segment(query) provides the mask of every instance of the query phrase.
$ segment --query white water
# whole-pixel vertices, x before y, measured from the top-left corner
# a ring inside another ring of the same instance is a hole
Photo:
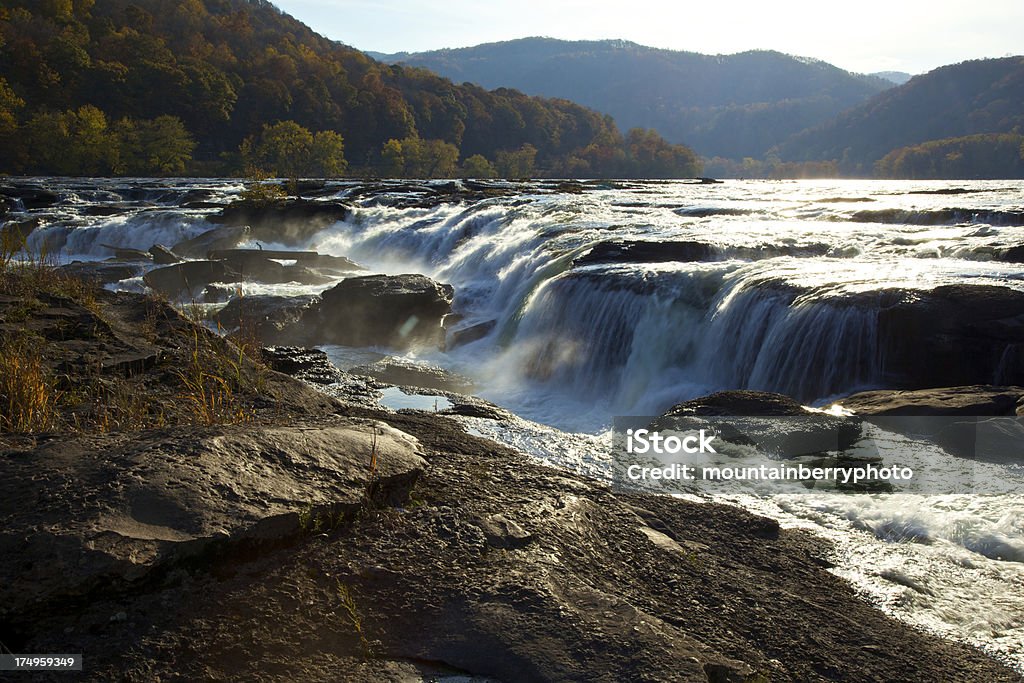
[[[720,389],[745,387],[779,391],[813,401],[879,385],[875,331],[877,307],[846,305],[850,298],[886,288],[921,289],[948,283],[996,284],[1024,290],[1024,266],[992,260],[1001,248],[1024,243],[1024,183],[1016,182],[749,181],[710,186],[662,183],[590,191],[580,195],[544,194],[529,188],[515,196],[427,209],[404,209],[357,199],[353,216],[297,246],[349,257],[383,273],[420,272],[456,286],[456,308],[466,318],[460,325],[497,321],[490,335],[449,353],[426,353],[419,356],[473,377],[482,395],[530,420],[507,423],[465,418],[473,431],[504,442],[544,462],[596,477],[607,474],[604,429],[615,414],[657,414],[673,403]],[[914,495],[771,494],[741,487],[722,491],[716,496],[832,539],[836,547],[836,573],[849,579],[880,607],[906,621],[981,646],[1024,669],[1024,500],[1020,468],[990,465],[1011,488],[998,497],[953,493]],[[55,245],[62,259],[109,257],[102,244],[145,249],[154,243],[174,244],[212,227],[204,218],[211,209],[179,207],[183,194],[200,188],[211,201],[230,197],[240,189],[234,182],[152,182],[128,198],[115,183],[85,181],[60,185],[63,202],[54,209],[30,212],[42,221],[31,242]],[[714,257],[702,262],[572,266],[596,243],[611,240],[693,241],[712,246]],[[956,465],[955,458],[907,446],[932,472]],[[246,293],[298,293],[322,288],[244,284]],[[107,217],[89,216],[86,208],[100,204],[120,206],[122,211]],[[972,191],[953,195],[912,193],[953,187]],[[352,184],[337,186],[341,198]]]

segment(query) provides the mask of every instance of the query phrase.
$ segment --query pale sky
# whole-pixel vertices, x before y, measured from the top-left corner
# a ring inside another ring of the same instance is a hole
[[[546,36],[570,40],[620,38],[655,47],[725,55],[752,49],[772,49],[791,54],[817,58],[858,73],[891,70],[919,73],[962,60],[1024,53],[1024,0],[862,0],[846,3],[823,0],[700,0],[694,1],[632,0],[612,3],[595,0],[374,0],[273,0],[277,6],[326,36],[360,49],[390,53],[467,46],[530,36]]]

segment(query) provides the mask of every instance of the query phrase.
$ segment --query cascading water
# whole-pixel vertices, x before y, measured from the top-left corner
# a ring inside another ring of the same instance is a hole
[[[469,427],[546,462],[590,474],[602,473],[602,430],[612,415],[658,414],[674,402],[720,389],[744,388],[779,391],[810,402],[883,383],[887,349],[881,345],[888,291],[926,290],[941,285],[996,285],[1024,291],[1024,267],[1004,259],[1008,249],[1024,244],[1024,182],[958,182],[955,209],[947,205],[950,184],[877,181],[752,182],[708,186],[666,183],[590,189],[581,195],[553,193],[525,184],[514,194],[461,203],[408,203],[408,183],[395,183],[393,196],[359,194],[351,181],[328,185],[318,197],[352,202],[352,216],[297,244],[261,246],[311,249],[352,259],[383,273],[421,272],[454,286],[461,327],[483,324],[486,335],[446,352],[421,353],[428,359],[474,377],[481,395],[536,421],[463,418]],[[990,465],[989,480],[1006,482],[1006,496],[967,494],[829,496],[815,493],[765,497],[745,488],[714,495],[775,518],[784,525],[807,528],[834,541],[836,572],[864,590],[877,604],[912,623],[983,646],[1024,671],[1024,502],[1019,465]],[[108,245],[146,250],[154,243],[174,244],[215,226],[205,218],[241,190],[237,181],[88,181],[45,181],[60,198],[51,208],[15,212],[17,220],[37,225],[28,240],[36,252],[44,244],[62,260],[108,258]],[[703,249],[678,249],[702,260],[667,260],[648,248],[649,259],[621,258],[623,250],[592,249],[603,242],[702,244]],[[962,465],[960,458],[907,446],[916,469],[942,470]],[[313,294],[324,286],[243,283],[245,293]],[[1023,361],[1009,346],[993,366],[996,382]],[[142,286],[137,278],[110,285],[120,289]],[[574,435],[551,426],[591,432]]]

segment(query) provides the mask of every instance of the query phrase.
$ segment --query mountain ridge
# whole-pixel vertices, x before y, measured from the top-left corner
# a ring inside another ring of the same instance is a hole
[[[458,82],[473,82],[486,87],[512,87],[534,95],[566,98],[612,115],[622,128],[643,127],[656,129],[669,141],[686,143],[702,155],[735,158],[760,157],[786,137],[818,124],[893,85],[877,77],[849,73],[824,61],[767,50],[751,50],[729,55],[712,55],[647,47],[624,39],[570,41],[541,37],[521,39],[419,53],[373,54],[385,60],[426,68]]]

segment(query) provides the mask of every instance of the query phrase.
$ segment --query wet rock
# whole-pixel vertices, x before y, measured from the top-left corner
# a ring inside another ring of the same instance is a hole
[[[663,430],[670,429],[685,431],[707,428],[714,430],[722,440],[741,445],[757,445],[760,449],[779,457],[788,458],[831,451],[848,449],[862,437],[862,425],[859,419],[829,414],[804,407],[790,397],[775,393],[751,391],[725,391],[677,404],[652,424],[652,428]]]
[[[1024,263],[1024,245],[1018,245],[1004,249],[998,258],[1003,261],[1013,263]]]
[[[397,358],[389,357],[370,364],[351,368],[349,373],[369,376],[386,383],[402,386],[409,386],[446,391],[463,394],[470,394],[475,390],[472,380],[460,374],[435,366],[417,363]]]
[[[287,296],[265,295],[233,297],[224,308],[216,314],[215,319],[225,331],[235,331],[241,329],[244,335],[253,334],[262,344],[277,344],[289,339],[288,329],[299,322],[303,316],[307,312],[319,302],[319,297],[311,295]]]
[[[185,258],[202,259],[207,259],[210,252],[214,250],[229,249],[235,248],[241,243],[251,238],[252,234],[249,226],[221,226],[207,231],[193,238],[180,242],[173,246],[172,250],[175,254]]]
[[[854,297],[853,304],[865,301],[879,308],[878,323],[879,356],[882,360],[882,384],[909,389],[994,383],[1005,385],[1024,385],[1024,293],[1005,287],[993,286],[947,285],[923,292],[884,292]]]
[[[134,249],[121,247],[105,244],[99,245],[113,252],[115,257],[120,260],[137,261],[149,261],[152,257],[150,253],[145,251]]]
[[[92,281],[100,285],[111,284],[142,275],[144,268],[141,264],[135,263],[112,262],[108,261],[92,262],[75,261],[59,267],[61,272]]]
[[[705,261],[714,258],[716,251],[708,244],[690,241],[664,242],[638,241],[622,241],[620,242],[599,242],[586,254],[574,260],[574,265],[586,265],[600,263],[641,263]]]
[[[1002,387],[987,385],[972,385],[907,391],[895,390],[883,390],[860,392],[837,401],[841,406],[859,415],[872,416],[1013,416],[1021,414],[1021,404],[1024,399],[1024,387]]]
[[[0,538],[0,615],[20,615],[87,595],[95,599],[105,588],[142,581],[155,570],[212,552],[230,552],[231,544],[281,542],[303,533],[301,512],[321,510],[335,519],[366,504],[368,494],[390,504],[401,503],[426,467],[417,439],[377,421],[346,420],[327,427],[233,428],[166,430],[119,442],[116,438],[88,437],[54,440],[18,457],[0,457],[0,494],[7,510]],[[370,468],[371,453],[375,455],[376,470]]]
[[[218,214],[208,217],[209,222],[233,225],[245,224],[251,226],[254,238],[286,244],[300,244],[333,223],[347,219],[351,208],[342,202],[301,199],[288,199],[273,202],[256,202],[245,200],[237,201],[223,208]]]
[[[493,320],[483,322],[451,330],[447,333],[445,343],[445,350],[451,350],[479,340],[487,336],[497,326],[497,321]]]
[[[377,275],[350,278],[323,292],[321,302],[304,315],[302,321],[292,328],[295,335],[313,341],[304,345],[331,343],[351,346],[387,346],[404,349],[420,346],[438,346],[442,339],[441,321],[450,311],[454,292],[451,286],[440,284],[423,275],[412,274],[395,276]]]
[[[0,188],[0,195],[20,203],[27,210],[41,209],[51,207],[59,202],[60,198],[57,193],[37,186],[4,186]]]
[[[155,244],[149,248],[149,253],[152,258],[154,263],[158,265],[171,265],[179,262],[183,260],[170,249],[165,246],[159,244]]]
[[[534,537],[514,521],[501,514],[494,514],[483,518],[479,518],[474,521],[483,531],[488,544],[492,547],[504,549],[515,549],[524,547],[532,541]]]
[[[318,349],[310,349],[299,347],[277,346],[271,346],[262,348],[262,355],[266,363],[272,368],[277,371],[313,384],[324,385],[339,383],[342,379],[343,373],[331,363],[326,353]]]
[[[199,260],[184,262],[151,270],[142,277],[146,285],[172,299],[197,299],[208,284],[215,282],[231,282],[237,280],[237,275],[229,271],[223,262]]]

